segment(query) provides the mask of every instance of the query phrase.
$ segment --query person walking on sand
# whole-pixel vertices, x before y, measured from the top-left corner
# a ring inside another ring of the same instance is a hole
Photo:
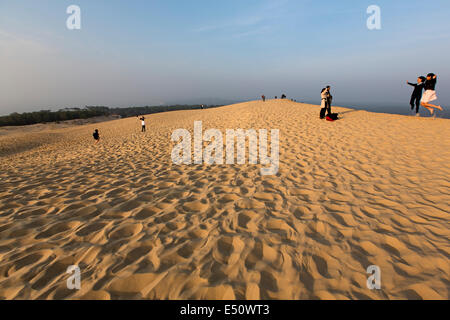
[[[142,128],[141,127],[141,132],[146,132],[146,130],[145,117],[143,116],[139,119],[141,120],[141,124]]]
[[[264,103],[266,99],[265,95],[262,95],[262,99]]]
[[[94,141],[95,139],[95,144],[96,144],[100,141],[100,137],[98,129],[95,129],[94,134],[93,132]]]
[[[424,84],[424,88],[425,92],[424,93],[421,101],[421,105],[429,110],[431,115],[435,114],[434,113],[434,109],[437,109],[441,111],[443,110],[441,106],[437,106],[429,103],[433,101],[437,100],[437,97],[435,89],[437,81],[437,77],[434,73],[429,73],[426,78],[426,80]]]
[[[415,84],[407,81],[407,84],[414,87],[414,90],[412,94],[410,102],[411,108],[412,111],[416,106],[416,116],[420,116],[419,110],[420,104],[422,98],[423,90],[426,78],[422,76],[421,76],[417,78],[417,83]]]

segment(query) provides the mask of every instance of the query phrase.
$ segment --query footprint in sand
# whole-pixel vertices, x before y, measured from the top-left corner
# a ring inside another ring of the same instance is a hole
[[[11,263],[11,267],[5,272],[10,276],[14,273],[19,271],[23,268],[28,268],[26,269],[31,270],[33,266],[38,264],[44,261],[53,254],[51,250],[39,250],[41,251],[34,252],[27,255],[26,256],[19,259],[15,260]]]
[[[144,220],[154,216],[155,215],[161,212],[161,209],[158,208],[153,206],[147,206],[149,207],[142,208],[135,216],[136,219],[139,220]]]
[[[145,245],[133,249],[129,252],[128,253],[122,261],[116,265],[113,265],[111,269],[112,273],[116,274],[125,268],[131,266],[136,263],[140,259],[146,256],[153,248],[150,246],[145,246]]]
[[[50,238],[55,235],[68,231],[71,231],[81,224],[79,221],[73,221],[69,222],[64,222],[58,223],[52,226],[43,232],[39,233],[35,238],[37,239]]]
[[[209,207],[207,200],[197,200],[195,201],[187,202],[183,204],[183,209],[190,212],[205,212]]]
[[[81,237],[85,237],[86,236],[91,235],[103,229],[107,226],[107,223],[105,223],[97,222],[84,227],[77,232],[76,235]]]
[[[224,236],[218,240],[216,245],[213,250],[213,256],[215,260],[221,263],[229,265],[234,265],[239,259],[242,251],[245,246],[243,241],[237,237],[230,237]]]
[[[140,224],[130,224],[122,225],[118,227],[109,233],[108,238],[113,239],[117,239],[130,238],[134,236],[140,232],[143,228],[142,224],[138,223]]]

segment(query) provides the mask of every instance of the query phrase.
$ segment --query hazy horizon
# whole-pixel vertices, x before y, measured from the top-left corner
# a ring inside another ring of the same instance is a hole
[[[5,1],[0,2],[0,114],[97,105],[120,107],[169,104],[200,100],[205,98],[229,101],[244,101],[258,98],[263,94],[271,98],[285,93],[289,98],[320,103],[320,89],[331,84],[336,104],[352,102],[363,105],[408,105],[412,89],[405,81],[415,82],[417,76],[433,72],[438,74],[437,96],[445,109],[450,108],[450,72],[449,53],[450,23],[446,20],[450,12],[450,3],[443,1],[428,3],[421,1],[352,1],[256,1],[230,1],[222,3],[207,1],[186,2],[172,1],[55,1]],[[368,5],[381,6],[382,30],[368,30],[366,25]],[[81,30],[67,30],[67,6],[77,4],[81,9]]]

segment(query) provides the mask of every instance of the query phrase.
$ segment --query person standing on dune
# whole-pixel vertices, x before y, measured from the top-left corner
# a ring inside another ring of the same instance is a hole
[[[262,95],[262,99],[264,103],[266,99],[265,95]]]
[[[139,119],[141,120],[141,124],[142,128],[141,127],[141,132],[146,132],[146,130],[145,117],[143,116]]]
[[[411,83],[407,81],[407,84],[413,86],[414,90],[412,94],[410,102],[411,108],[412,111],[416,105],[416,116],[420,116],[419,110],[420,104],[422,98],[422,94],[424,86],[424,83],[426,79],[426,78],[422,76],[417,78],[417,84]]]
[[[326,106],[327,114],[330,115],[331,113],[331,106],[333,98],[330,91],[332,87],[328,86],[326,88]]]
[[[435,114],[434,113],[434,109],[437,109],[441,111],[443,110],[441,106],[437,106],[429,103],[433,101],[437,100],[437,96],[435,90],[437,80],[437,76],[433,73],[429,73],[426,78],[426,80],[424,84],[424,87],[425,91],[422,98],[421,105],[429,110],[431,115]]]
[[[323,88],[321,92],[321,105],[320,118],[323,119],[324,119],[326,115],[327,105],[327,101],[328,97],[327,93],[326,88]]]

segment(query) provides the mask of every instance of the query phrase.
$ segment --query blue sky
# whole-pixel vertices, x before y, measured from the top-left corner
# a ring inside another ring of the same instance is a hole
[[[299,100],[319,102],[320,89],[328,84],[333,86],[336,104],[391,104],[408,103],[411,89],[405,84],[406,80],[414,81],[418,75],[434,72],[439,75],[438,88],[439,102],[450,107],[450,54],[450,2],[446,0],[423,1],[405,0],[388,1],[342,0],[305,1],[295,0],[186,1],[58,0],[0,0],[0,114],[43,109],[91,105],[127,106],[199,101],[203,98],[217,98],[230,100],[255,99],[264,93],[268,97],[284,93]],[[66,27],[66,8],[72,4],[80,5],[82,30],[69,31]],[[367,7],[373,4],[381,7],[382,30],[371,31],[366,28]]]

